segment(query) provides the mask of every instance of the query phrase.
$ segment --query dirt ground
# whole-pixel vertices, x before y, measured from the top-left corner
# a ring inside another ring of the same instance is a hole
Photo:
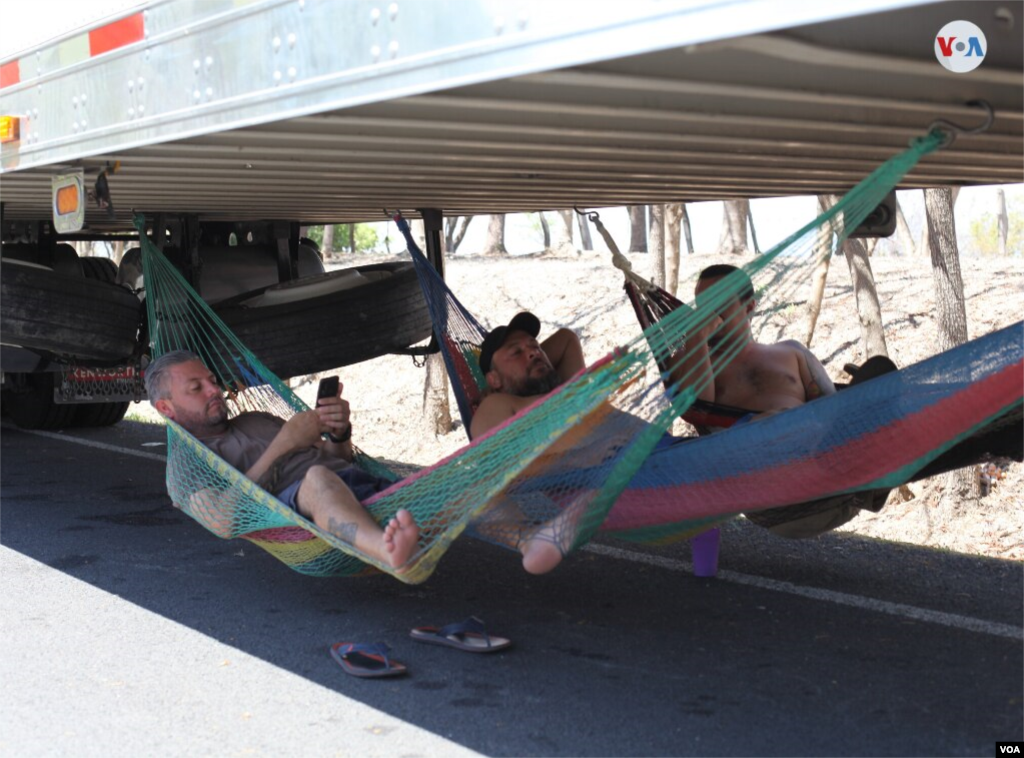
[[[448,258],[445,277],[463,304],[486,325],[504,322],[521,309],[538,313],[547,329],[566,326],[580,333],[588,360],[593,360],[637,335],[637,322],[621,288],[621,275],[611,267],[607,253],[586,253],[565,256],[542,255],[493,258],[462,254]],[[910,485],[903,493],[913,498],[903,503],[894,495],[882,513],[861,515],[842,529],[863,535],[1007,559],[1024,560],[1024,505],[1022,464],[1012,463],[990,494],[972,505],[944,500],[945,482],[940,478]],[[422,465],[433,463],[467,443],[452,398],[452,431],[436,437],[422,415],[425,370],[408,357],[389,356],[337,370],[352,404],[357,445],[376,457]],[[871,259],[882,305],[889,355],[902,367],[934,354],[937,341],[931,265],[928,259],[877,257]],[[1024,261],[1017,259],[965,259],[963,270],[970,335],[978,336],[1020,320],[1024,284]],[[846,380],[842,367],[846,362],[861,362],[859,328],[848,271],[843,259],[836,259],[831,268],[821,314],[811,346],[835,380]],[[684,257],[680,278],[683,300],[697,271],[718,259],[698,255]],[[294,382],[303,398],[311,402],[315,393],[315,376]],[[805,303],[797,298],[788,318],[797,330],[804,317]],[[631,255],[635,271],[647,274],[649,255]],[[337,266],[352,266],[352,257],[337,259]],[[376,259],[360,255],[359,263]]]

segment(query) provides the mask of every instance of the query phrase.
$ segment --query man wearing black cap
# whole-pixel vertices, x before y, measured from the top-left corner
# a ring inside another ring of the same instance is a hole
[[[487,394],[474,415],[470,428],[471,436],[476,437],[507,420],[542,396],[550,392],[584,368],[585,363],[579,337],[569,329],[559,329],[540,344],[537,340],[541,327],[539,319],[531,313],[521,311],[505,326],[496,327],[485,337],[478,362],[487,382]]]
[[[487,393],[474,415],[470,428],[471,436],[476,437],[501,424],[581,371],[585,365],[581,344],[576,334],[568,329],[560,329],[542,342],[537,341],[541,326],[539,319],[531,313],[521,311],[506,325],[495,328],[485,337],[478,362],[487,382]],[[575,534],[572,524],[575,513],[568,511],[526,533],[516,532],[515,543],[508,543],[523,555],[523,566],[528,573],[541,574],[551,570],[561,562]],[[503,523],[500,517],[490,514],[491,525]],[[500,528],[493,538],[506,543]],[[477,525],[486,534],[487,526]],[[515,521],[523,515],[509,517]]]

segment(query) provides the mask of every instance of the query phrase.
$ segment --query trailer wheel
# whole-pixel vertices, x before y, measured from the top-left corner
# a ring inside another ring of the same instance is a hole
[[[76,405],[54,403],[55,373],[25,374],[23,387],[16,389],[8,390],[9,416],[17,426],[24,429],[61,429],[72,424],[78,409]]]
[[[86,404],[81,404],[78,408],[74,421],[74,427],[100,427],[114,425],[123,419],[130,405],[130,401],[122,401],[120,402],[105,402]]]
[[[367,360],[408,347],[429,337],[432,331],[429,312],[412,262],[394,262],[357,267],[360,277],[354,278],[351,269],[249,292],[214,305],[214,309],[240,339],[271,371],[284,378],[327,370]],[[334,280],[357,285],[324,294],[325,289],[331,289]]]
[[[111,259],[100,257],[81,257],[80,260],[85,278],[110,283],[115,283],[117,278],[118,270],[117,266]]]
[[[103,281],[64,275],[38,267],[5,260],[0,266],[0,327],[7,343],[81,360],[114,361],[125,360],[132,355],[135,345],[141,305],[137,297],[125,288]]]

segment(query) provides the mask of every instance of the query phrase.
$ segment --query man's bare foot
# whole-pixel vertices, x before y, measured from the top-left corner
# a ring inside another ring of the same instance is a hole
[[[420,530],[412,515],[408,510],[403,509],[398,511],[385,527],[383,538],[388,561],[394,569],[403,566],[411,557],[417,549]]]
[[[542,574],[553,570],[563,559],[575,538],[575,512],[570,509],[542,525],[529,537],[521,541],[519,549],[523,556],[523,567],[529,574]]]

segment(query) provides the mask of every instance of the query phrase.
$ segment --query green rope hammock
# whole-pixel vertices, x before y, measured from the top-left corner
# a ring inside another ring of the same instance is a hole
[[[535,409],[527,423],[481,439],[442,462],[400,482],[363,504],[379,523],[391,518],[400,508],[411,511],[421,530],[421,547],[399,572],[378,562],[294,512],[213,453],[179,425],[168,421],[167,489],[176,505],[219,536],[248,538],[300,572],[317,575],[348,575],[360,573],[371,565],[409,583],[421,582],[431,574],[439,557],[472,518],[499,500],[502,491],[567,435],[580,439],[574,428],[592,425],[599,448],[613,451],[613,458],[628,451],[636,442],[629,434],[600,431],[609,403],[640,407],[637,377],[644,372],[645,355],[625,352],[609,357]],[[286,418],[305,407],[301,400],[244,347],[145,234],[140,235],[146,283],[147,317],[153,356],[184,348],[198,354],[226,388],[231,416],[247,411],[262,411]],[[356,463],[372,474],[388,477],[388,469],[359,451]],[[135,225],[143,232],[146,220],[137,216]],[[631,471],[619,474],[628,481]]]
[[[219,458],[175,423],[168,423],[167,488],[176,505],[219,536],[248,538],[300,572],[318,575],[353,575],[373,566],[409,583],[425,581],[450,543],[475,519],[483,535],[509,546],[546,523],[560,549],[566,552],[590,540],[619,496],[669,428],[712,376],[688,374],[667,395],[658,366],[671,361],[688,334],[711,319],[742,285],[729,276],[718,283],[696,309],[680,309],[658,322],[656,331],[641,334],[526,411],[432,467],[402,481],[363,504],[380,523],[402,508],[410,510],[421,529],[420,547],[400,573],[377,562],[294,512]],[[232,415],[249,410],[265,411],[286,418],[305,407],[299,398],[244,347],[147,236],[144,216],[137,216],[146,285],[146,308],[153,356],[182,348],[198,354],[226,388]],[[748,270],[769,272],[779,288],[786,280],[786,268],[821,254],[823,227],[844,232],[857,226],[920,158],[940,146],[944,137],[934,133],[913,143],[911,148],[881,166],[826,213],[753,262]],[[356,463],[374,475],[389,477],[387,469],[360,451]]]

